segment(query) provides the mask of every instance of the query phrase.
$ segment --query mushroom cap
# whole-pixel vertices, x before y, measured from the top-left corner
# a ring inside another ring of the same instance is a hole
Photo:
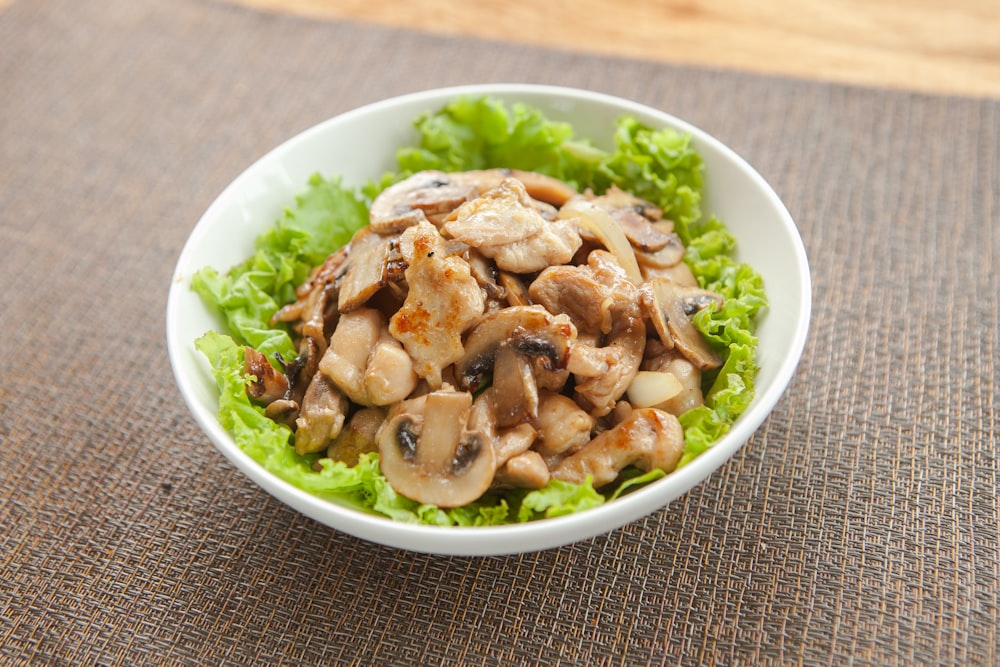
[[[644,301],[652,321],[664,344],[669,349],[675,347],[699,369],[704,370],[719,368],[722,364],[722,358],[708,343],[692,322],[688,314],[684,296],[684,289],[665,278],[654,278],[648,282],[650,286],[649,298]],[[696,291],[688,290],[688,294],[694,295]]]
[[[576,329],[566,315],[553,315],[541,306],[512,306],[486,315],[470,332],[464,346],[464,354],[455,364],[456,381],[460,388],[474,391],[478,389],[484,377],[492,370],[497,352],[501,344],[508,343],[513,350],[526,357],[538,358],[546,370],[562,370],[565,366],[571,341],[576,338]]]
[[[496,467],[493,446],[488,437],[479,431],[470,431],[466,428],[472,404],[472,394],[441,389],[427,395],[421,411],[395,411],[380,429],[378,437],[381,470],[395,491],[415,501],[445,508],[461,506],[474,501],[487,491],[493,479]]]

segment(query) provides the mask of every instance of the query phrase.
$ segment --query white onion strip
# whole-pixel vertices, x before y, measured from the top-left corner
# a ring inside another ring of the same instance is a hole
[[[582,198],[575,198],[567,202],[559,211],[559,217],[565,219],[570,218],[594,234],[607,249],[614,254],[631,281],[637,285],[642,285],[643,279],[634,252],[630,243],[621,228],[614,220],[608,212]]]

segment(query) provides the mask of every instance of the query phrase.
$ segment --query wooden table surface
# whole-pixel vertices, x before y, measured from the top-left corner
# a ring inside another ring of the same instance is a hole
[[[218,0],[264,9],[324,18],[347,19],[418,29],[443,34],[458,34],[675,63],[701,65],[865,85],[1000,98],[1000,2],[996,0],[677,0],[514,0],[478,2],[469,0]]]
[[[996,0],[716,0],[444,0],[216,0],[276,12],[284,12],[317,18],[347,19],[451,35],[464,35],[627,57],[783,75],[854,84],[1000,99],[1000,2]],[[1,11],[15,0],[0,0]]]

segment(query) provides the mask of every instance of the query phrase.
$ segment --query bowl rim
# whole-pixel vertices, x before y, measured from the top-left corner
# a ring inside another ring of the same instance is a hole
[[[168,353],[176,383],[193,417],[218,450],[262,489],[291,507],[329,527],[375,543],[409,551],[458,556],[500,555],[545,550],[607,533],[663,507],[707,479],[747,441],[770,414],[790,383],[801,357],[808,332],[812,303],[812,285],[805,248],[795,223],[783,202],[761,175],[736,152],[707,132],[660,109],[610,94],[556,85],[509,83],[486,83],[432,88],[375,101],[333,116],[296,134],[267,151],[236,176],[208,206],[189,235],[175,265],[167,300],[166,327]],[[697,144],[710,146],[739,168],[767,198],[788,233],[794,249],[792,260],[799,280],[800,297],[794,332],[771,383],[761,392],[721,439],[679,470],[601,506],[575,514],[501,526],[434,526],[401,522],[332,501],[304,491],[265,469],[235,444],[212,412],[196,400],[190,389],[181,356],[190,353],[194,341],[180,339],[176,326],[183,291],[191,290],[185,272],[194,249],[212,221],[256,170],[333,126],[375,111],[421,103],[432,109],[459,95],[483,95],[564,97],[579,103],[593,103],[656,118],[692,136]]]

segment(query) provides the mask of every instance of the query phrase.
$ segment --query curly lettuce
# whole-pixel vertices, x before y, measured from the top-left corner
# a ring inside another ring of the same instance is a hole
[[[522,522],[573,513],[602,504],[663,476],[663,471],[626,470],[616,488],[595,490],[589,480],[580,485],[553,480],[542,490],[512,490],[502,496],[490,494],[466,506],[448,510],[418,503],[396,493],[379,470],[377,454],[364,454],[352,467],[318,455],[295,455],[290,428],[270,420],[246,395],[242,352],[248,345],[273,358],[295,356],[294,344],[287,328],[271,326],[270,318],[279,308],[295,299],[295,288],[306,280],[311,270],[367,223],[369,202],[384,187],[424,168],[454,171],[500,167],[536,171],[600,193],[613,184],[660,206],[687,247],[686,260],[701,285],[726,297],[721,309],[714,304],[698,312],[693,321],[725,361],[720,370],[704,378],[705,404],[679,417],[685,431],[685,449],[679,465],[686,465],[720,438],[752,401],[757,370],[754,318],[767,304],[761,277],[750,267],[731,258],[736,242],[719,219],[702,217],[703,165],[688,136],[669,128],[653,129],[626,115],[617,121],[612,151],[599,150],[587,139],[576,137],[570,125],[549,120],[538,110],[522,104],[507,105],[493,98],[460,98],[415,119],[418,142],[397,151],[398,170],[353,192],[338,179],[316,176],[270,229],[255,239],[255,253],[223,275],[208,266],[193,277],[192,288],[221,315],[229,333],[208,332],[195,343],[209,361],[219,389],[219,420],[240,448],[266,469],[294,485],[318,496],[344,498],[363,508],[399,521],[436,525],[478,526]]]

